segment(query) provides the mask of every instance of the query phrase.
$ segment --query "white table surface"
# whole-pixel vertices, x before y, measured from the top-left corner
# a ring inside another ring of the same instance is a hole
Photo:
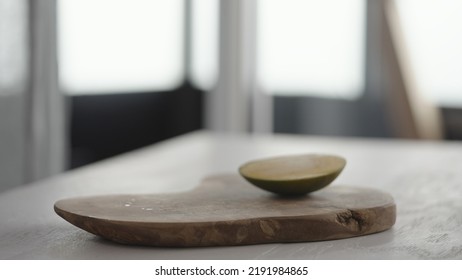
[[[71,171],[55,177],[0,193],[0,259],[462,259],[462,142],[427,142],[342,138],[329,138],[279,135],[269,136],[233,136],[215,135],[205,132],[196,132],[104,161]],[[398,211],[396,223],[392,229],[378,234],[334,241],[225,247],[193,248],[162,248],[119,245],[94,236],[69,224],[54,213],[53,205],[56,200],[69,197],[121,193],[152,193],[184,191],[195,187],[204,176],[219,173],[236,173],[239,165],[248,160],[263,157],[296,153],[330,153],[344,156],[348,161],[346,168],[334,184],[345,184],[371,187],[387,191],[394,196]]]

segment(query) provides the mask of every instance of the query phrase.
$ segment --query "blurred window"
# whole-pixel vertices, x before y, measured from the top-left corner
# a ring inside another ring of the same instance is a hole
[[[74,94],[102,93],[167,90],[178,86],[184,77],[183,39],[184,35],[184,0],[163,1],[139,0],[83,0],[79,1],[59,0],[59,40],[60,84],[65,91]],[[364,0],[343,1],[339,0],[266,0],[258,2],[258,64],[259,80],[262,87],[271,93],[290,95],[316,95],[328,97],[355,98],[362,93],[364,85]],[[191,37],[191,61],[189,77],[195,86],[204,90],[210,90],[216,82],[218,71],[218,56],[219,2],[215,0],[193,0],[191,7],[192,22]]]
[[[427,97],[441,105],[458,106],[462,105],[462,77],[461,79],[462,68],[462,1],[458,0],[402,0],[396,1],[400,15],[406,45],[408,46],[408,50],[412,67],[415,72],[416,78],[420,88]]]
[[[71,94],[103,93],[170,90],[180,85],[184,78],[183,44],[184,32],[184,0],[78,0],[58,0],[58,20],[60,83],[63,90]]]
[[[22,92],[27,84],[27,66],[28,51],[27,47],[28,43],[27,34],[28,34],[27,7],[27,2],[23,0],[4,0],[0,2],[0,96]]]
[[[218,74],[218,44],[219,40],[218,36],[219,24],[219,1],[215,0],[193,0],[191,8],[192,18],[192,34],[191,51],[192,55],[191,60],[191,69],[190,78],[194,86],[203,90],[208,90],[212,89],[216,82]]]
[[[58,0],[60,83],[65,92],[76,94],[171,90],[183,82],[185,72],[184,57],[185,0],[79,0]],[[357,98],[364,92],[365,26],[365,0],[258,0],[257,23],[257,67],[260,86],[266,91],[278,95],[305,95],[351,99]],[[462,0],[401,0],[397,1],[406,42],[409,49],[411,62],[421,89],[432,100],[443,105],[462,104],[462,80],[458,75],[462,70],[462,20],[459,15],[462,10]],[[191,0],[191,62],[188,75],[195,87],[209,91],[216,82],[218,71],[218,60],[219,0]]]
[[[354,99],[364,92],[364,55],[365,33],[365,0],[360,0],[259,0],[258,5],[258,60],[259,81],[264,90],[279,95],[313,95],[327,97]]]

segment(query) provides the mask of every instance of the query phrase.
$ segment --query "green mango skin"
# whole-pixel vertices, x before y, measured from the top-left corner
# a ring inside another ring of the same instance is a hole
[[[239,168],[239,173],[249,182],[257,187],[277,194],[289,196],[292,195],[298,196],[307,194],[321,189],[329,185],[342,171],[346,164],[346,159],[337,156],[327,155],[310,154],[306,155],[300,155],[271,158],[248,162]]]

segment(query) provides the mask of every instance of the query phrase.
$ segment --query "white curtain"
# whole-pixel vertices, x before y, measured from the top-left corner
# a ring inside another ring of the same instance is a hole
[[[64,169],[65,159],[66,128],[64,99],[58,89],[56,50],[56,0],[0,0],[0,191],[11,187],[47,177],[60,172]]]

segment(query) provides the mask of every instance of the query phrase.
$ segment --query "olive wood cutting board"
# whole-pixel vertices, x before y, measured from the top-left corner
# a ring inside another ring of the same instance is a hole
[[[114,242],[135,245],[166,246],[180,247],[201,246],[242,245],[264,243],[317,241],[347,238],[380,232],[389,229],[396,221],[396,207],[391,196],[378,190],[337,185],[330,186],[320,191],[303,196],[279,196],[256,188],[237,175],[221,175],[207,178],[200,183],[199,187],[189,192],[166,194],[113,195],[65,199],[57,202],[54,207],[57,214],[75,226]]]

